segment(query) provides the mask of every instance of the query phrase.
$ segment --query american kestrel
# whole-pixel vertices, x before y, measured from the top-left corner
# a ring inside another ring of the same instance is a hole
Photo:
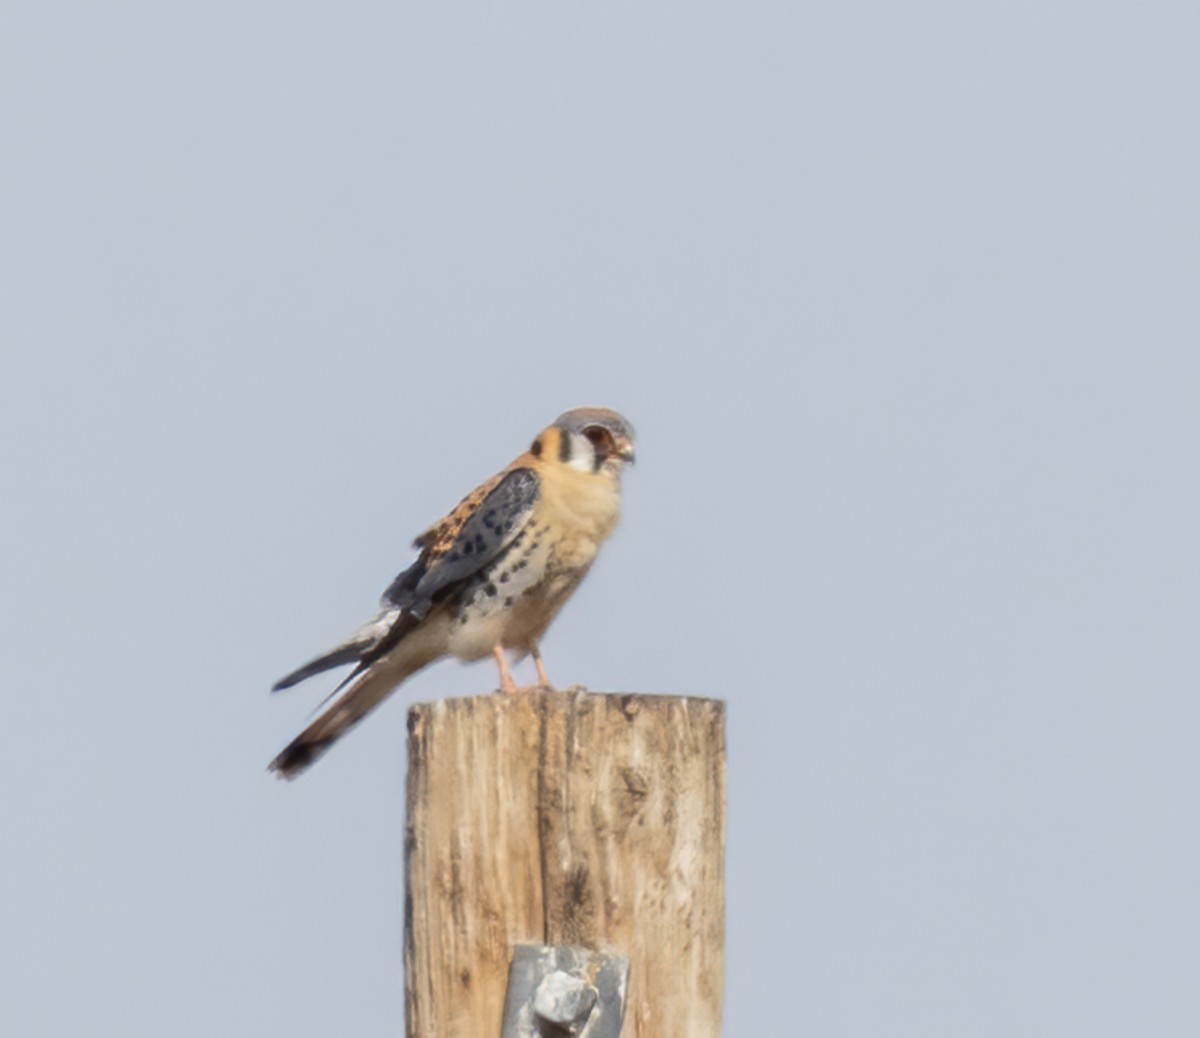
[[[269,769],[288,779],[295,777],[412,674],[446,655],[470,662],[493,654],[499,669],[501,690],[516,691],[504,654],[533,657],[541,686],[550,686],[537,645],[552,620],[588,571],[598,551],[619,520],[622,468],[634,460],[634,428],[614,410],[585,406],[565,413],[535,438],[529,450],[462,500],[448,515],[415,540],[419,558],[393,581],[382,596],[380,613],[342,644],[276,682],[273,691],[284,689],[325,670],[352,663],[357,666],[333,692],[324,711],[272,761]]]

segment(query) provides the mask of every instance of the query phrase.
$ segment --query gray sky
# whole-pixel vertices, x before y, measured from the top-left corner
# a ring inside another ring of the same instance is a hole
[[[1193,3],[509,4],[482,11],[431,5],[203,3],[11,4],[0,33],[0,277],[4,739],[0,1000],[14,1036],[399,1035],[404,705],[494,687],[490,664],[429,670],[295,785],[273,782],[263,769],[323,694],[319,683],[270,700],[269,683],[364,620],[419,532],[568,406],[599,402],[625,411],[641,435],[622,528],[544,646],[552,676],[596,688],[722,696],[730,705],[727,1033],[832,1038],[1200,1034],[1200,767],[1198,763],[1200,146],[1196,132],[1200,7]]]

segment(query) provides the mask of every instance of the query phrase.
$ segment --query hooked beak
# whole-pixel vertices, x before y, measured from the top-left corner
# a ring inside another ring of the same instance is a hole
[[[631,441],[623,439],[617,443],[617,455],[622,461],[631,465],[636,463],[636,456],[634,447]]]

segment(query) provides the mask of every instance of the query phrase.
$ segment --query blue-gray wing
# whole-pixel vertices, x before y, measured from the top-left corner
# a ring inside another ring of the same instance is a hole
[[[420,619],[426,615],[439,595],[471,577],[502,554],[521,530],[532,513],[540,491],[538,475],[532,469],[518,468],[509,471],[484,484],[466,498],[444,519],[417,541],[423,552],[415,564],[396,578],[383,596],[383,604],[401,607],[411,616]]]

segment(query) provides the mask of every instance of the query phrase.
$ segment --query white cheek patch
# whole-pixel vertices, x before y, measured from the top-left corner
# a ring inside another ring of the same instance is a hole
[[[570,437],[571,455],[567,462],[567,466],[578,471],[590,473],[594,471],[595,455],[592,443],[584,436],[572,433]]]

